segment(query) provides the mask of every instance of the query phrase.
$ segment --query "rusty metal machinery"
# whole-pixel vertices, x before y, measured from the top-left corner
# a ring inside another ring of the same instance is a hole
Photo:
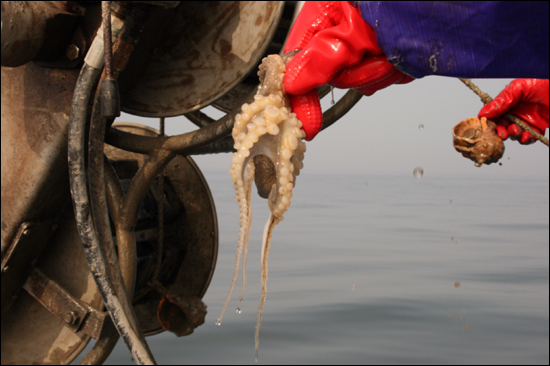
[[[155,363],[144,337],[168,330],[179,336],[187,335],[204,322],[206,306],[201,300],[212,278],[217,256],[218,231],[215,207],[206,182],[190,155],[232,151],[231,128],[240,106],[251,99],[259,82],[255,71],[263,56],[280,52],[299,7],[293,2],[180,2],[176,1],[94,2],[2,2],[2,162],[1,289],[2,332],[1,359],[3,364],[69,364],[94,337],[95,344],[81,364],[102,364],[121,337],[138,365]],[[128,113],[149,117],[184,116],[200,128],[187,134],[170,136],[140,125],[113,123],[118,113],[117,102]],[[360,98],[352,91],[325,113],[325,128],[347,112]],[[199,111],[210,104],[227,114],[216,122]],[[103,88],[109,82],[115,89]]]

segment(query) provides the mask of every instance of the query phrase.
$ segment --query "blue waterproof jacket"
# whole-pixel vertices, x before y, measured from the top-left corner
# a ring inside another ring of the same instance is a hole
[[[432,75],[471,78],[549,78],[549,1],[458,1],[454,2],[422,1],[366,1],[358,3],[362,16],[376,31],[379,44],[391,63],[401,71],[416,78]]]

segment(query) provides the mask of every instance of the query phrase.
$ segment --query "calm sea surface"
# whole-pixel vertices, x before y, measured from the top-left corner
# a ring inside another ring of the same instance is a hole
[[[260,364],[363,364],[367,363],[442,364],[476,363],[499,364],[549,364],[549,183],[547,179],[508,178],[479,180],[448,176],[425,176],[419,180],[409,175],[321,175],[305,171],[298,179],[291,205],[284,221],[275,228],[269,258],[268,290],[260,336]],[[215,200],[220,232],[219,255],[213,280],[203,300],[209,306],[206,322],[191,335],[181,338],[167,332],[147,338],[158,364],[255,364],[254,333],[260,290],[260,249],[262,230],[268,214],[266,201],[255,196],[248,265],[248,287],[242,305],[238,300],[242,284],[241,277],[221,326],[215,325],[231,283],[237,242],[238,208],[227,172],[205,172]],[[130,355],[120,340],[107,364],[126,364],[131,362]]]

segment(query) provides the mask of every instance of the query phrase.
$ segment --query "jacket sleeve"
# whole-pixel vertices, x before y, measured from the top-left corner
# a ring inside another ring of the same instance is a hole
[[[549,1],[494,1],[460,1],[456,2],[388,1],[375,2],[365,1],[358,4],[364,20],[376,30],[378,43],[392,64],[401,71],[416,78],[432,75],[471,78],[549,78]]]

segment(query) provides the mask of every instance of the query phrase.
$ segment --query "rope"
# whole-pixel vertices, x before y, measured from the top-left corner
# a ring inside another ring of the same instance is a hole
[[[529,132],[536,138],[547,146],[549,146],[549,140],[545,137],[533,129],[523,121],[511,113],[508,112],[504,114],[505,118],[516,124],[523,129]],[[482,102],[486,105],[494,99],[487,94],[481,91],[476,85],[472,83],[470,79],[458,78],[462,82],[479,96]]]

